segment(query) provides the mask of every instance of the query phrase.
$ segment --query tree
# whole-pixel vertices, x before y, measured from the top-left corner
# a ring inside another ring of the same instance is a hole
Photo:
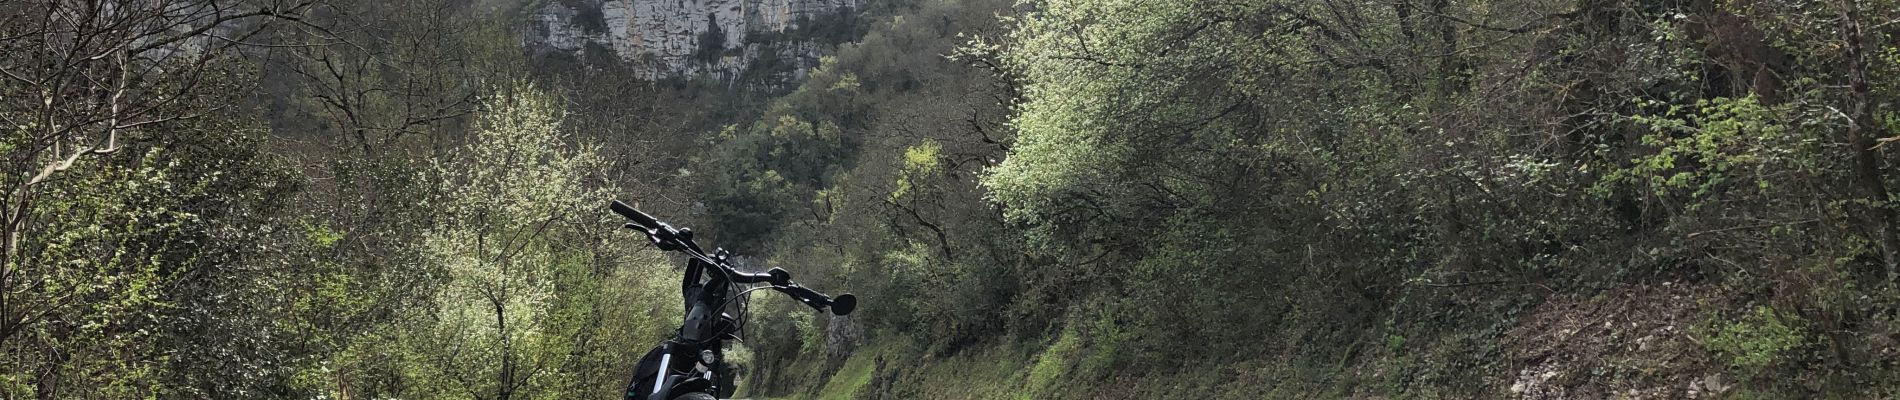
[[[315,1],[197,2],[32,1],[0,4],[0,84],[0,121],[6,124],[0,147],[0,271],[0,345],[7,355],[0,363],[0,393],[9,398],[180,396],[247,393],[264,385],[248,378],[211,379],[216,372],[175,362],[205,354],[167,346],[213,342],[230,336],[195,341],[193,322],[214,311],[199,307],[205,299],[243,293],[242,289],[216,285],[227,262],[247,258],[255,239],[221,228],[270,218],[275,197],[295,184],[256,147],[263,133],[223,96],[244,92],[245,51],[256,36],[273,26],[297,23]],[[230,356],[232,373],[250,373],[259,380],[275,372],[272,357]]]
[[[420,306],[399,310],[385,332],[372,332],[351,343],[328,368],[394,373],[398,384],[371,386],[342,380],[317,386],[340,396],[466,397],[493,399],[590,397],[618,393],[643,346],[656,342],[667,323],[654,311],[677,306],[656,274],[654,257],[633,258],[634,267],[623,266],[631,239],[608,235],[616,232],[597,207],[612,196],[597,180],[596,168],[603,163],[593,145],[577,144],[564,132],[560,99],[528,84],[516,84],[483,99],[472,140],[436,165],[431,175],[444,184],[441,196],[426,200],[431,206],[451,210],[428,230],[423,241],[427,270],[441,273],[441,282]]]
[[[483,398],[508,399],[533,392],[551,357],[559,352],[543,353],[539,346],[553,345],[554,335],[542,331],[556,294],[553,285],[558,269],[571,267],[556,239],[562,224],[582,220],[581,213],[587,199],[607,198],[603,193],[583,191],[580,179],[599,161],[590,147],[569,150],[560,129],[561,110],[555,99],[531,87],[519,87],[490,101],[491,107],[478,122],[478,133],[464,150],[462,162],[448,162],[437,171],[450,186],[443,205],[459,210],[430,234],[427,243],[431,259],[448,273],[449,282],[435,297],[439,323],[434,333],[450,346],[456,357],[440,367],[474,393]]]

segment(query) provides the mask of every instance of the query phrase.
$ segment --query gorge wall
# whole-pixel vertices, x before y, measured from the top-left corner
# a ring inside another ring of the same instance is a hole
[[[611,57],[630,64],[639,78],[653,80],[678,77],[706,77],[729,83],[743,79],[771,85],[794,81],[816,66],[820,57],[850,37],[857,0],[548,0],[533,7],[524,30],[524,45],[538,55],[570,56],[596,63],[600,57]]]

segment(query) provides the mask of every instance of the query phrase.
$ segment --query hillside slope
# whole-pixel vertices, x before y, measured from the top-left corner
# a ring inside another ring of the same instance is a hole
[[[1527,2],[1489,4],[1297,2],[1187,4],[1111,1],[1051,1],[1025,3],[929,2],[872,29],[756,121],[733,128],[720,162],[754,165],[704,195],[728,209],[776,208],[778,213],[714,216],[716,226],[774,226],[765,245],[779,264],[834,267],[825,279],[865,296],[864,314],[826,324],[763,321],[769,328],[847,327],[848,338],[777,340],[763,343],[761,393],[828,398],[1035,398],[1270,397],[1634,398],[1879,397],[1893,394],[1895,298],[1889,193],[1894,152],[1874,139],[1898,135],[1878,89],[1899,83],[1900,63],[1874,56],[1895,48],[1892,26],[1830,35],[1809,28],[1892,17],[1892,9],[1875,7]],[[810,126],[815,136],[781,135],[781,128]],[[994,9],[1003,18],[974,17],[969,8]],[[945,57],[893,59],[876,55],[919,53]]]

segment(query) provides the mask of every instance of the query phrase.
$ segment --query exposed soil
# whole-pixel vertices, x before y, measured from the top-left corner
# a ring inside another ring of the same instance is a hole
[[[1594,296],[1558,296],[1533,310],[1509,336],[1514,338],[1504,345],[1515,366],[1516,376],[1508,390],[1523,399],[1689,398],[1715,398],[1733,388],[1732,378],[1724,375],[1720,360],[1713,360],[1693,332],[1704,316],[1703,297],[1712,292],[1676,281],[1628,285]]]

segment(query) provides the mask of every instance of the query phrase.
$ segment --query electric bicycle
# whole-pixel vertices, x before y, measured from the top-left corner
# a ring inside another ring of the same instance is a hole
[[[611,210],[630,220],[624,227],[644,233],[653,245],[662,250],[679,252],[689,257],[681,285],[686,314],[675,336],[654,348],[641,358],[624,394],[627,400],[710,400],[731,396],[735,389],[730,364],[725,361],[723,350],[728,342],[739,340],[746,314],[743,300],[738,304],[736,317],[725,310],[735,302],[756,290],[769,289],[788,295],[811,308],[842,316],[855,310],[856,298],[851,294],[843,294],[833,298],[795,283],[790,273],[780,268],[772,268],[764,273],[747,273],[734,268],[728,261],[732,255],[723,249],[708,253],[693,241],[693,232],[688,228],[676,228],[615,199],[610,205]]]

